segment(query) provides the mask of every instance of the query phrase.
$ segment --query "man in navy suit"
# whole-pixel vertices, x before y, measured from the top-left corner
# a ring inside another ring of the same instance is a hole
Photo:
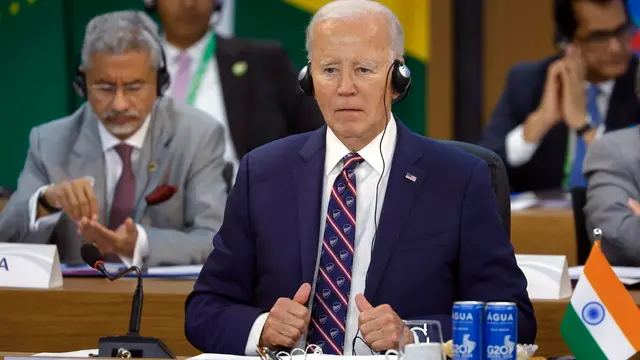
[[[460,150],[412,133],[390,113],[392,99],[406,95],[411,75],[402,63],[404,44],[403,28],[394,14],[378,2],[367,0],[345,0],[328,3],[315,14],[307,30],[307,46],[310,62],[300,86],[314,95],[328,125],[316,131],[281,139],[250,152],[241,161],[236,182],[228,201],[223,225],[214,239],[214,249],[186,303],[186,337],[196,348],[208,353],[255,354],[258,348],[305,347],[306,343],[321,345],[325,354],[368,354],[398,347],[399,340],[406,332],[401,319],[429,319],[439,321],[446,341],[452,337],[452,304],[458,300],[511,301],[519,306],[519,342],[534,343],[537,325],[526,290],[527,282],[516,262],[512,247],[502,226],[486,163]]]
[[[517,64],[508,73],[505,89],[498,102],[480,144],[500,155],[507,166],[512,191],[517,192],[537,190],[586,187],[586,181],[582,175],[582,165],[587,146],[604,132],[627,127],[636,123],[640,118],[640,107],[634,91],[636,70],[639,63],[631,51],[632,28],[623,0],[555,0],[554,16],[559,35],[559,41],[564,48],[563,53],[537,62]]]

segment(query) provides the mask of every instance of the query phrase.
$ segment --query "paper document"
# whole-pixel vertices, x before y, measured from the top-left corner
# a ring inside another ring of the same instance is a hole
[[[543,191],[541,192],[527,192],[511,195],[511,211],[519,211],[531,208],[560,209],[565,208],[571,208],[571,194],[558,191]]]
[[[632,285],[640,282],[640,267],[624,267],[614,266],[612,268],[622,283],[626,285]],[[571,280],[577,280],[582,275],[583,271],[583,266],[569,267],[569,276]]]
[[[81,350],[68,352],[54,353],[45,353],[45,352],[32,355],[34,357],[65,357],[82,358],[86,358],[98,355],[98,349],[90,349],[88,350]]]

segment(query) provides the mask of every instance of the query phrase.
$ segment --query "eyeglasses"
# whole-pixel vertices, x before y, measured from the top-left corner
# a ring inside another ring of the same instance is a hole
[[[358,340],[359,340],[369,349],[370,353],[370,355],[375,355],[374,352],[371,348],[366,342],[359,334],[360,334],[360,330],[358,328],[358,330],[355,337],[353,338],[352,345],[352,356],[357,356],[356,351],[356,345]]]
[[[89,86],[90,89],[94,95],[102,100],[107,101],[112,101],[115,97],[118,91],[119,87],[113,84],[101,83],[93,84]],[[134,100],[139,99],[146,95],[146,90],[151,86],[147,83],[137,82],[136,83],[126,84],[122,86],[122,90],[123,94],[127,99]]]
[[[632,37],[638,29],[632,24],[625,24],[616,29],[612,30],[607,30],[595,31],[585,36],[576,36],[576,39],[585,43],[591,46],[601,48],[608,46],[612,38],[619,40],[617,41],[625,42],[630,41]]]

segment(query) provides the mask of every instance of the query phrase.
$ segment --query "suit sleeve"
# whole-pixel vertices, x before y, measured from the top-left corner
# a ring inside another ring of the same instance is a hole
[[[496,199],[491,186],[490,175],[487,165],[484,161],[479,161],[471,175],[463,200],[460,228],[459,276],[458,291],[460,300],[493,301],[516,302],[518,309],[518,343],[533,344],[536,336],[537,326],[532,306],[527,291],[527,282],[515,259],[514,250],[504,229],[501,224]]]
[[[279,100],[286,116],[288,126],[290,134],[296,134],[316,130],[324,124],[324,119],[314,98],[306,95],[299,89],[297,77],[298,72],[294,70],[294,67],[284,48],[279,45],[274,51],[271,59],[272,63],[272,69],[271,73],[275,75],[274,83],[278,84],[278,88]]]
[[[39,131],[37,127],[31,130],[29,138],[30,145],[24,167],[19,177],[17,190],[12,195],[1,214],[0,219],[0,242],[20,242],[44,244],[48,242],[60,217],[56,215],[55,221],[42,222],[36,226],[30,227],[30,221],[33,216],[29,204],[30,200],[39,189],[49,184],[48,176],[41,156]]]
[[[205,263],[192,292],[186,300],[185,331],[187,339],[195,347],[204,353],[220,353],[244,355],[249,334],[254,323],[260,314],[268,310],[256,308],[250,304],[253,296],[256,256],[254,234],[251,227],[249,165],[249,154],[241,160],[235,185],[232,189],[225,212],[223,225],[214,239],[214,249]]]
[[[142,261],[148,266],[156,266],[166,264],[200,264],[204,262],[213,248],[211,240],[222,224],[226,199],[226,184],[222,176],[224,165],[223,154],[225,146],[223,131],[219,124],[213,122],[213,127],[208,131],[201,130],[205,134],[199,138],[199,142],[193,159],[183,159],[191,162],[187,178],[184,184],[184,224],[182,229],[165,229],[157,227],[144,227],[148,241],[149,257]]]
[[[603,233],[602,248],[609,261],[616,265],[630,265],[637,266],[640,258],[640,244],[637,240],[640,232],[640,217],[636,216],[627,206],[627,201],[631,199],[640,200],[640,192],[634,180],[632,167],[633,162],[621,152],[614,142],[615,137],[605,138],[595,142],[588,148],[584,166],[584,173],[588,181],[587,202],[584,209],[588,228],[587,233],[591,234],[593,228],[599,227]]]
[[[522,108],[520,103],[523,99],[519,99],[518,89],[523,86],[525,77],[520,76],[520,71],[517,67],[513,67],[508,73],[505,87],[492,113],[487,127],[479,144],[484,147],[495,152],[502,158],[504,162],[511,164],[508,159],[520,159],[518,166],[528,161],[537,148],[531,144],[527,144],[517,147],[511,146],[511,149],[507,149],[507,140],[509,135],[513,138],[517,138],[516,134],[512,132],[521,124],[526,120],[530,113]],[[522,160],[525,154],[508,154],[507,150],[514,150],[522,152],[528,152],[528,159]]]

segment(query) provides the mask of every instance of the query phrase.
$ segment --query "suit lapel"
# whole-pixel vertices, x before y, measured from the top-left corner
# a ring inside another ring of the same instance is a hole
[[[388,262],[394,251],[402,230],[413,208],[424,183],[426,174],[422,168],[418,167],[416,163],[422,156],[416,137],[396,118],[398,130],[398,135],[387,187],[385,193],[384,201],[380,217],[379,226],[370,263],[366,282],[365,295],[368,299],[373,299],[383,276]],[[415,175],[415,181],[410,180],[405,177]]]
[[[82,123],[79,135],[73,147],[72,153],[69,162],[69,174],[71,179],[76,179],[86,176],[90,176],[94,178],[94,184],[93,188],[95,193],[96,199],[99,205],[99,221],[105,224],[107,219],[106,194],[106,184],[105,162],[98,127],[98,123],[99,119],[95,116],[89,105],[85,104],[83,109],[79,115],[82,119]]]
[[[160,98],[151,118],[151,125],[145,139],[144,145],[141,151],[141,155],[135,170],[136,180],[135,220],[139,221],[147,207],[145,197],[165,181],[168,181],[166,174],[170,166],[171,159],[169,147],[174,135],[174,130],[172,121],[173,113],[171,100],[167,98]]]
[[[325,142],[325,136],[326,126],[314,132],[299,153],[303,161],[293,172],[297,202],[298,226],[303,282],[312,283],[314,275],[318,249],[321,205],[324,178]]]
[[[247,136],[249,125],[247,119],[248,113],[250,106],[249,102],[251,98],[249,91],[249,68],[245,74],[234,74],[233,71],[234,64],[238,64],[242,62],[248,63],[247,56],[236,47],[234,39],[227,39],[217,36],[217,42],[216,57],[224,101],[228,124],[233,142],[239,157],[244,155],[249,144],[247,144]]]

